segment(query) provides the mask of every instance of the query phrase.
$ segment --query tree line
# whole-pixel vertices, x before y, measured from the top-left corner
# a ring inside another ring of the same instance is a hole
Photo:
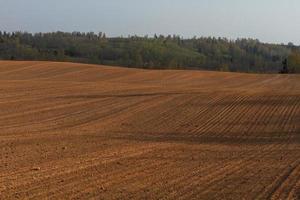
[[[86,33],[78,32],[69,33],[65,32],[39,33],[34,34],[25,32],[0,32],[0,59],[7,60],[38,60],[65,61],[111,65],[130,67],[156,69],[197,69],[240,72],[275,73],[279,72],[282,67],[283,60],[287,59],[289,64],[290,72],[300,72],[300,47],[296,46],[291,43],[287,45],[281,44],[271,44],[263,43],[258,40],[250,39],[245,39],[229,40],[225,38],[205,37],[185,39],[177,35],[167,36],[159,35],[139,37],[140,36],[116,37],[108,37],[102,32],[98,33],[90,32]]]

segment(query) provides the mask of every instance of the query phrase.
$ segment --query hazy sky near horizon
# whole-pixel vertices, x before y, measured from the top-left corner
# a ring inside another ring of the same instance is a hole
[[[283,43],[292,42],[300,45],[300,0],[84,0],[0,0],[0,30],[5,31],[27,31],[31,32],[66,31],[93,31],[95,32],[102,31],[106,33],[110,36],[144,35],[163,34],[178,34],[184,37],[203,36],[208,36],[225,37],[233,39],[240,37],[252,38],[256,38],[264,42],[268,42]]]

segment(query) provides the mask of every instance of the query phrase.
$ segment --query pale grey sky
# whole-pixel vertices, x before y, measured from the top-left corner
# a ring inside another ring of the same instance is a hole
[[[40,32],[55,31],[59,30],[64,31],[102,31],[106,33],[110,36],[124,36],[138,34],[136,35],[171,34],[178,34],[184,37],[201,36],[216,36],[227,37],[233,39],[240,37],[244,37],[257,38],[265,42],[270,42],[283,43],[292,42],[300,45],[300,0],[83,0],[0,0],[0,30],[5,31],[19,31]]]

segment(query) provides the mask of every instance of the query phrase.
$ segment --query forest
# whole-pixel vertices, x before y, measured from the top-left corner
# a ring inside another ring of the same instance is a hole
[[[291,43],[287,44],[273,44],[263,43],[255,39],[242,39],[230,40],[225,38],[205,37],[185,39],[177,35],[171,35],[165,36],[161,35],[147,36],[107,37],[105,33],[84,32],[74,32],[70,33],[66,32],[36,33],[20,32],[0,32],[0,60],[37,60],[62,61],[88,63],[150,69],[194,69],[237,72],[260,73],[279,73],[285,59],[288,63],[289,73],[300,73],[300,47]]]

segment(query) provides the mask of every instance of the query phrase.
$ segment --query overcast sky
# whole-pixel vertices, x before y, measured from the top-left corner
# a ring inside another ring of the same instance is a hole
[[[201,36],[219,36],[234,39],[240,37],[244,37],[257,38],[265,42],[270,42],[283,43],[292,42],[296,44],[300,44],[300,0],[83,0],[0,0],[0,30],[5,31],[19,31],[40,32],[55,31],[59,30],[64,31],[102,31],[106,33],[110,36],[142,35],[165,34],[178,34],[184,37]]]

